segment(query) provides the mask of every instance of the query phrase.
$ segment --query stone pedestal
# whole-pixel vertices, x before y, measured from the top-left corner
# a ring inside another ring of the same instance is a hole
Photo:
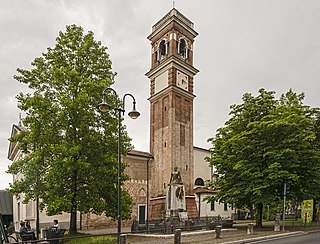
[[[199,214],[196,203],[195,196],[186,196],[186,207],[187,213],[189,218],[195,218],[199,216]]]
[[[164,197],[151,198],[150,200],[149,207],[149,220],[155,220],[164,219],[166,216],[166,196],[162,196]],[[185,196],[187,218],[194,218],[198,217],[198,211],[196,203],[195,196]]]
[[[155,220],[164,219],[166,214],[166,206],[165,208],[166,202],[166,197],[164,196],[162,197],[152,198],[150,199],[149,208],[150,209],[149,214],[149,220]]]

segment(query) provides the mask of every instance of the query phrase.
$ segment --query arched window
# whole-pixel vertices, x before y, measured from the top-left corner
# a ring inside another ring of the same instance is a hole
[[[185,40],[186,39],[180,39],[177,44],[178,44],[177,47],[177,51],[180,55],[181,58],[186,59],[187,59],[187,44]]]
[[[213,211],[215,211],[215,202],[213,199],[211,202],[211,206],[210,210]]]
[[[164,58],[167,53],[167,48],[165,40],[162,40],[159,45],[158,51],[157,60],[160,61]]]
[[[202,178],[197,178],[195,181],[195,185],[200,186],[204,186],[204,182]]]

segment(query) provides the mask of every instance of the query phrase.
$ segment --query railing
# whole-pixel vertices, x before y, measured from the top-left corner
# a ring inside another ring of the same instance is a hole
[[[205,230],[211,230],[215,228],[218,224],[218,217],[216,216],[207,217],[191,218],[181,221],[177,218],[171,218],[164,220],[165,219],[157,220],[152,220],[147,223],[143,224],[139,224],[137,221],[133,222],[131,229],[133,233],[145,232],[152,233],[173,233],[175,229],[181,229],[182,231]],[[222,219],[222,228],[231,228],[233,225],[233,220],[227,219]]]

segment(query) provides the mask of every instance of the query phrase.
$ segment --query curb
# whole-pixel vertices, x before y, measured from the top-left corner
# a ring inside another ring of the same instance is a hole
[[[287,233],[272,235],[259,237],[247,239],[234,241],[227,242],[223,242],[223,244],[240,244],[249,243],[257,241],[265,240],[269,240],[281,238],[289,236],[295,236],[307,234],[306,232],[302,231],[297,231],[293,232]]]
[[[174,236],[174,234],[155,234],[137,233],[129,233],[127,234],[128,236],[143,237],[156,238],[160,239],[164,239],[173,238]],[[202,235],[211,234],[215,233],[215,230],[207,230],[205,231],[199,231],[187,232],[183,232],[182,231],[181,236],[195,236]],[[235,229],[222,229],[222,232],[235,231],[237,230]]]

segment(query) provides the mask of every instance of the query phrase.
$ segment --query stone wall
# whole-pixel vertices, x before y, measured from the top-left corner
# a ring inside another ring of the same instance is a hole
[[[131,179],[125,182],[123,186],[128,192],[132,198],[133,202],[132,212],[131,215],[131,219],[121,221],[123,227],[127,227],[131,225],[132,221],[138,217],[138,208],[139,204],[143,204],[147,205],[147,168],[148,160],[150,160],[150,154],[148,153],[132,150],[127,155],[122,158],[123,162],[127,163],[127,167],[125,168],[125,172]],[[96,215],[91,213],[83,214],[82,219],[82,223],[83,229],[117,228],[117,220],[113,220],[109,217]]]

